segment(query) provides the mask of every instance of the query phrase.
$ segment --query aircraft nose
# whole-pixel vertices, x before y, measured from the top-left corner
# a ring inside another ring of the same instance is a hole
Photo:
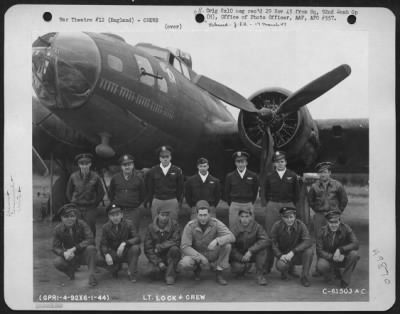
[[[40,37],[33,43],[32,58],[32,83],[34,91],[41,102],[49,108],[55,108],[70,109],[82,106],[87,100],[95,86],[99,76],[101,64],[100,54],[96,45],[92,38],[88,35],[84,33],[50,33]]]

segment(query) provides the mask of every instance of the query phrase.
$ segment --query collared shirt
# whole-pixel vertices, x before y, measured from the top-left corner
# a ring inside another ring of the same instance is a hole
[[[100,177],[93,171],[90,171],[87,176],[83,176],[79,170],[73,173],[72,173],[68,181],[66,189],[66,196],[69,202],[74,203],[81,206],[97,206],[103,198],[105,193]]]
[[[330,230],[328,225],[323,226],[319,231],[317,238],[316,247],[317,256],[324,258],[328,260],[332,260],[334,252],[338,249],[340,250],[341,254],[347,254],[353,250],[357,250],[359,246],[359,243],[354,233],[349,225],[340,222],[337,232],[333,232]]]
[[[219,179],[216,178],[210,174],[208,174],[206,179],[207,180],[203,181],[199,173],[188,178],[185,184],[185,197],[186,201],[191,208],[196,205],[197,201],[202,200],[206,200],[211,206],[216,207],[221,197],[221,187]]]
[[[119,246],[122,242],[126,242],[126,248],[136,244],[140,244],[140,237],[137,232],[135,228],[133,223],[129,220],[122,219],[118,225],[113,224],[110,220],[102,226],[102,236],[100,242],[100,250],[104,255],[112,252],[117,250]]]
[[[76,254],[78,254],[89,245],[93,245],[95,244],[92,232],[88,225],[83,220],[77,219],[76,223],[69,229],[64,223],[60,223],[56,226],[54,230],[53,245],[52,249],[55,254],[62,256],[65,251],[73,247],[76,247]]]
[[[203,184],[206,180],[208,176],[208,172],[207,171],[206,175],[202,175],[199,171],[199,175],[201,179],[203,182]]]
[[[232,255],[237,256],[240,260],[242,255],[249,251],[253,254],[255,254],[262,250],[271,245],[271,241],[263,227],[254,220],[252,220],[247,226],[243,226],[239,221],[233,225],[231,230],[234,235],[236,239],[235,243],[232,246]]]
[[[276,170],[280,178],[281,178],[281,180],[284,175],[286,171],[286,167],[285,169],[280,171],[281,170]]]
[[[265,196],[267,201],[282,202],[291,202],[295,205],[299,198],[299,193],[300,189],[298,179],[296,173],[288,169],[286,169],[282,177],[280,177],[277,171],[273,171],[266,176],[264,188]]]
[[[170,162],[168,166],[165,167],[161,164],[163,163],[160,163],[160,167],[164,175],[167,175],[168,172],[171,167],[172,164]]]
[[[305,224],[301,220],[296,219],[293,224],[289,233],[288,228],[284,221],[281,220],[274,223],[271,230],[271,236],[273,252],[276,257],[280,258],[281,255],[289,253],[291,251],[296,254],[303,251],[308,248],[312,246],[312,241],[308,230]]]
[[[215,218],[210,218],[207,228],[203,232],[201,228],[197,219],[192,220],[188,222],[184,229],[182,234],[181,247],[183,254],[186,255],[192,256],[204,253],[208,251],[208,245],[216,238],[218,245],[222,246],[228,243],[233,243],[235,240],[235,238],[231,231],[222,222]]]
[[[161,255],[162,257],[167,253],[169,248],[175,246],[179,248],[180,244],[181,237],[181,233],[179,225],[175,220],[169,219],[167,225],[162,230],[158,225],[158,217],[156,216],[152,223],[148,226],[144,240],[144,252],[146,256],[152,264],[157,265],[162,261]],[[156,253],[155,249],[157,245],[160,251]]]
[[[324,213],[333,210],[339,210],[343,212],[348,203],[348,199],[347,194],[342,184],[338,181],[334,179],[330,178],[325,186],[321,181],[314,182],[310,188],[308,195],[308,201],[310,206],[315,212],[319,212]]]
[[[250,202],[254,203],[258,195],[259,183],[258,175],[250,170],[246,170],[242,179],[237,169],[236,171],[231,172],[226,175],[225,184],[225,199],[229,205],[233,202],[246,203]]]
[[[109,190],[109,197],[111,201],[125,208],[137,208],[143,202],[145,195],[144,179],[135,173],[133,173],[127,180],[121,172],[112,176],[110,183]]]
[[[245,174],[247,169],[245,167],[243,171],[240,171],[238,168],[237,170],[241,178],[243,179],[243,178]]]

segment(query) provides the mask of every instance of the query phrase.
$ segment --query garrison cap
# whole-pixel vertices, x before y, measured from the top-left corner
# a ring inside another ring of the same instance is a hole
[[[134,159],[132,155],[128,154],[126,154],[122,155],[119,159],[119,161],[120,165],[127,164],[125,163],[130,163],[134,162]]]
[[[162,146],[157,149],[157,154],[158,156],[165,155],[171,155],[173,150],[171,146],[165,145]]]
[[[78,162],[83,161],[91,162],[93,158],[93,155],[89,153],[84,153],[76,155],[75,159],[74,159],[76,163],[80,163]]]
[[[210,209],[210,207],[209,203],[205,200],[199,200],[196,204],[197,209]]]
[[[325,217],[328,221],[332,219],[336,219],[340,218],[341,214],[342,213],[338,210],[334,210],[327,212],[325,215]]]
[[[106,209],[106,213],[109,214],[112,212],[121,211],[122,211],[122,207],[120,205],[113,203],[111,203]]]
[[[318,163],[315,167],[317,172],[318,172],[322,171],[326,169],[327,170],[331,170],[333,166],[333,163],[326,161],[328,162],[322,162]]]
[[[287,207],[281,207],[279,211],[282,216],[285,216],[289,214],[296,214],[296,208],[289,206],[285,206]]]
[[[273,154],[272,161],[274,162],[278,161],[282,159],[285,159],[286,161],[286,156],[285,152],[281,151],[277,151]]]
[[[238,213],[239,217],[242,213],[246,213],[250,215],[251,216],[252,214],[250,210],[246,208],[241,208]]]
[[[78,216],[79,211],[76,205],[72,203],[69,203],[65,204],[58,210],[57,215],[59,217],[65,216],[73,212],[74,214]]]
[[[239,160],[246,159],[246,161],[249,157],[249,154],[247,152],[243,151],[239,151],[235,152],[232,156],[232,157],[234,160],[235,161],[239,159],[241,159]]]
[[[203,157],[199,158],[197,161],[197,165],[209,163],[207,159]]]

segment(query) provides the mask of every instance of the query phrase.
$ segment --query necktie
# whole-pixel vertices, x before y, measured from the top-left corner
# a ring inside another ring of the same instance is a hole
[[[336,233],[335,231],[332,235],[332,247],[334,247],[335,238],[336,234]]]

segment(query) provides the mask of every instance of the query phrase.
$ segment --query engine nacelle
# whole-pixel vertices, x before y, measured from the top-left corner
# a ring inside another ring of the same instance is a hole
[[[310,113],[306,107],[302,107],[300,110],[289,114],[275,117],[269,124],[272,136],[274,140],[274,150],[281,150],[286,152],[288,162],[292,165],[294,164],[306,169],[316,160],[319,146],[318,130],[317,126]],[[239,133],[242,140],[251,153],[259,156],[261,155],[263,130],[263,122],[256,113],[241,111],[238,120]],[[249,100],[253,102],[258,109],[265,107],[269,108],[275,111],[284,100],[292,93],[287,90],[282,88],[267,88],[259,91],[250,96]]]

